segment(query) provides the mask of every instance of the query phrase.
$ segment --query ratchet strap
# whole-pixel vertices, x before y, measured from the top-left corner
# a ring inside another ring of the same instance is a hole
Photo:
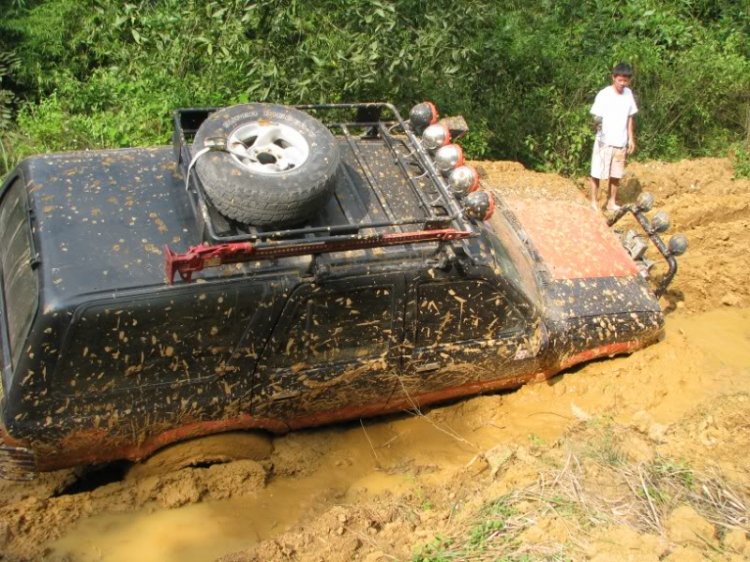
[[[192,171],[198,159],[205,154],[212,151],[223,152],[234,155],[241,158],[247,158],[247,152],[236,150],[226,145],[226,139],[221,137],[210,137],[205,140],[205,147],[199,150],[192,158],[188,166],[185,179],[185,189],[189,190],[189,179]]]

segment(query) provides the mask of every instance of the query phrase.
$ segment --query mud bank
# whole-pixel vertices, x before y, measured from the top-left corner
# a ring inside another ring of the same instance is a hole
[[[655,193],[658,208],[671,213],[673,228],[688,235],[691,246],[663,303],[670,311],[665,340],[630,356],[595,362],[553,379],[509,393],[478,397],[428,410],[275,438],[270,461],[244,461],[139,478],[125,478],[125,468],[116,465],[92,474],[70,471],[50,474],[31,484],[0,483],[0,560],[138,561],[203,560],[381,560],[495,559],[644,560],[743,560],[750,555],[746,534],[750,528],[750,473],[745,460],[750,447],[750,252],[750,181],[733,179],[730,162],[717,158],[671,164],[633,163],[622,191],[625,201],[646,190]],[[586,183],[527,171],[516,163],[483,163],[487,181],[502,191],[536,193],[555,198],[580,198]]]

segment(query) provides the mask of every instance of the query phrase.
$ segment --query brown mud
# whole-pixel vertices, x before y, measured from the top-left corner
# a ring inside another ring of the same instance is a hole
[[[477,397],[419,412],[275,437],[272,457],[126,478],[122,466],[84,475],[79,471],[60,471],[28,484],[0,482],[0,560],[136,561],[363,560],[369,562],[418,559],[525,560],[745,560],[749,558],[750,502],[750,283],[750,180],[733,180],[731,164],[722,158],[672,163],[632,163],[622,189],[622,201],[632,200],[642,191],[654,192],[657,209],[670,213],[672,229],[687,234],[691,246],[663,303],[669,311],[664,341],[632,355],[590,363],[547,381],[502,394]],[[484,162],[484,181],[504,192],[558,199],[581,199],[586,183],[529,171],[514,162]]]

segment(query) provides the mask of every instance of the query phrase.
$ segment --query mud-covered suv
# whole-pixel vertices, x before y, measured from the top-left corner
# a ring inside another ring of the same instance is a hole
[[[221,109],[176,110],[173,146],[49,154],[26,159],[6,180],[0,193],[0,444],[0,476],[25,479],[40,471],[120,459],[139,460],[170,443],[221,432],[259,428],[279,432],[383,413],[541,380],[581,361],[631,351],[658,339],[664,324],[657,297],[674,274],[681,240],[668,249],[657,236],[664,226],[647,220],[648,197],[622,211],[634,213],[671,267],[655,293],[643,274],[642,251],[625,248],[598,213],[579,203],[504,197],[482,185],[450,137],[462,134],[460,119],[438,121],[431,104],[416,106],[407,122],[388,104],[289,107],[252,104]]]

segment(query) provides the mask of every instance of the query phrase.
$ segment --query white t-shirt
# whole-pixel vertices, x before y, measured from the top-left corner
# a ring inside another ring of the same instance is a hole
[[[622,94],[618,94],[613,86],[609,86],[599,92],[589,113],[603,118],[601,128],[597,135],[597,140],[611,146],[624,147],[628,145],[628,131],[627,126],[629,117],[637,113],[638,109],[631,90],[625,87]]]

